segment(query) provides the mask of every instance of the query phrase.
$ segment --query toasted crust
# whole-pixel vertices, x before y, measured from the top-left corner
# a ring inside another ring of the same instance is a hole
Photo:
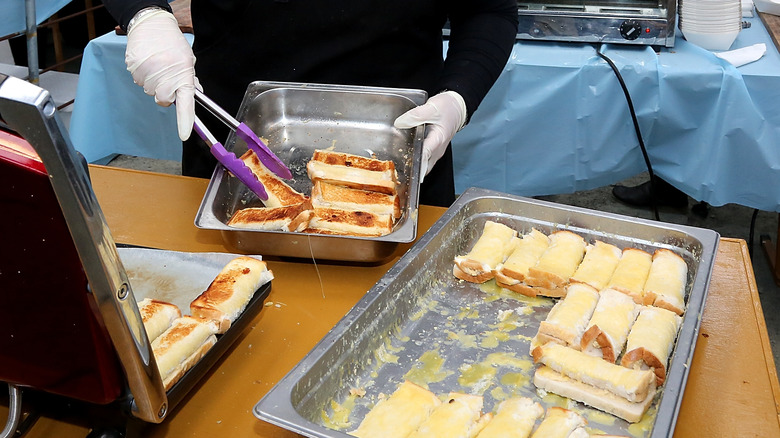
[[[181,317],[181,311],[175,304],[148,298],[144,299],[138,303],[138,308],[150,343],[158,337],[170,327],[175,319]]]
[[[215,321],[218,325],[220,333],[224,333],[242,312],[258,288],[273,278],[273,273],[267,269],[266,263],[251,257],[237,257],[229,262],[216,277],[206,290],[190,303],[191,315]]]
[[[272,208],[285,206],[298,205],[306,201],[307,197],[303,194],[295,190],[280,178],[267,169],[258,158],[253,151],[249,150],[239,158],[246,164],[264,186],[269,197],[263,204],[267,207]]]
[[[202,359],[205,355],[216,343],[216,336],[211,335],[186,359],[180,365],[175,371],[170,374],[163,380],[163,384],[166,391],[170,390],[176,382],[180,380],[188,370],[192,368],[196,363]]]
[[[213,321],[201,318],[185,316],[177,319],[165,332],[152,342],[152,350],[155,357],[166,391],[197,362],[216,341],[217,324]]]
[[[308,198],[303,202],[296,205],[285,206],[273,208],[258,208],[254,207],[246,208],[236,211],[226,225],[236,228],[275,231],[301,231],[308,226],[308,215],[303,213],[312,209],[312,204]]]
[[[583,403],[609,413],[632,423],[640,421],[655,397],[655,385],[651,385],[643,399],[637,402],[631,402],[608,391],[578,381],[562,375],[549,367],[543,366],[536,370],[534,376],[534,383],[536,387]]]
[[[395,194],[397,190],[397,177],[395,165],[392,161],[385,161],[363,157],[355,155],[337,152],[316,150],[307,165],[307,172],[312,182],[321,181],[337,185],[389,194]]]
[[[363,190],[331,184],[323,181],[315,181],[312,190],[311,196],[314,207],[321,208],[331,208],[347,210],[360,211],[381,215],[391,215],[395,220],[401,216],[400,199],[396,194],[387,194],[373,191]]]
[[[393,232],[393,218],[389,215],[378,215],[366,212],[358,211],[352,211],[329,208],[316,208],[312,210],[308,225],[304,231],[310,233],[337,235],[368,236],[382,236]]]
[[[453,267],[453,275],[457,278],[468,282],[475,283],[483,283],[489,280],[492,276],[492,272],[484,273],[474,276],[462,271],[456,263]]]

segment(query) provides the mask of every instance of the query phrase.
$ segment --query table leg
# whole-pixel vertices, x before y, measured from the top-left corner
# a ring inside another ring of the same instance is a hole
[[[773,243],[770,237],[762,234],[761,239],[761,244],[764,250],[766,256],[769,262],[775,283],[780,287],[780,265],[778,262],[780,259],[780,244],[776,243]],[[778,231],[776,235],[776,239],[780,240],[780,212],[778,215]]]

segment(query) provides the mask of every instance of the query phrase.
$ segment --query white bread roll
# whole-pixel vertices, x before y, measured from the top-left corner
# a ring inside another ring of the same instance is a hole
[[[149,341],[152,342],[170,327],[175,319],[181,317],[181,311],[175,304],[149,298],[145,298],[137,304]]]
[[[450,393],[446,401],[434,408],[429,416],[408,438],[439,438],[443,437],[454,438],[472,438],[483,428],[490,416],[484,418],[481,412],[483,401],[482,396],[464,394],[460,393]]]
[[[645,303],[666,309],[682,315],[685,308],[684,298],[687,279],[688,268],[684,259],[669,249],[657,249],[653,255],[652,264],[644,287]]]
[[[495,268],[506,259],[514,248],[516,241],[512,239],[518,234],[515,230],[503,224],[492,221],[485,221],[481,235],[470,251],[465,255],[455,257],[454,262],[453,274],[458,278],[469,282],[482,283],[493,278],[495,274]]]
[[[362,421],[358,428],[348,434],[361,438],[390,438],[407,437],[419,427],[429,416],[435,407],[439,406],[442,402],[433,393],[409,381],[404,381],[391,396],[378,402],[369,412]]]
[[[631,296],[637,304],[645,304],[643,290],[652,262],[652,255],[642,250],[635,248],[627,248],[623,250],[621,258],[610,279],[607,286],[608,287]]]
[[[214,321],[193,317],[185,316],[175,320],[169,328],[152,342],[152,348],[155,359],[166,390],[170,389],[216,342],[217,325]]]
[[[267,269],[266,263],[251,257],[242,256],[231,260],[221,271],[205,291],[190,303],[190,309],[193,316],[209,319],[215,321],[219,328],[218,333],[224,333],[242,312],[258,288],[273,279],[273,273]]]
[[[662,385],[665,380],[667,363],[675,342],[682,320],[677,314],[662,308],[648,306],[642,308],[628,336],[625,355],[621,358],[621,365],[633,368],[651,368],[655,374],[657,385]]]
[[[584,426],[587,422],[584,417],[577,413],[560,407],[552,407],[548,409],[544,419],[532,436],[532,438],[570,438],[575,430]]]
[[[541,344],[551,341],[579,349],[581,342],[581,338],[586,329],[588,323],[599,300],[599,293],[592,287],[583,283],[576,283],[568,285],[566,297],[555,304],[548,314],[546,319],[540,323],[537,338]]]
[[[622,352],[627,337],[638,315],[640,308],[629,296],[613,289],[606,289],[601,291],[598,302],[581,341],[581,351],[602,358],[614,364]]]
[[[477,438],[528,438],[537,420],[544,415],[544,410],[541,405],[529,398],[523,397],[516,397],[502,401],[498,406],[496,413],[481,432],[477,436]]]
[[[538,289],[537,295],[556,297],[565,296],[565,286],[583,259],[587,244],[581,236],[566,230],[550,233],[550,245],[541,256],[536,266],[530,268],[525,281],[527,285]]]
[[[623,252],[616,246],[601,241],[597,241],[592,245],[588,245],[583,260],[580,264],[575,272],[570,279],[571,282],[581,282],[589,285],[600,291],[606,286],[619,262]]]
[[[540,257],[549,246],[549,238],[543,233],[533,228],[529,233],[523,235],[517,242],[511,253],[508,257],[505,262],[496,267],[496,281],[500,286],[520,293],[527,294],[532,293],[527,286],[521,284],[526,277],[530,268],[536,265]]]

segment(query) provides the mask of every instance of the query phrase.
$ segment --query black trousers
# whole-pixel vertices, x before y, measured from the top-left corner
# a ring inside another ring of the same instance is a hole
[[[434,206],[449,207],[455,200],[454,176],[451,145],[449,145],[444,155],[436,164],[430,173],[425,177],[420,189],[420,204]],[[187,141],[183,142],[182,167],[182,175],[204,178],[210,178],[217,163],[216,159],[212,156],[207,145],[198,136],[193,134]],[[225,138],[227,133],[223,134],[220,138]]]

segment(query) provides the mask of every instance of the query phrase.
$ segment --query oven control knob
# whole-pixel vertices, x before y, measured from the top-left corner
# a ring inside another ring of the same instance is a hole
[[[619,30],[621,36],[627,40],[634,40],[638,38],[641,34],[642,28],[639,23],[634,20],[626,20],[620,25]]]

